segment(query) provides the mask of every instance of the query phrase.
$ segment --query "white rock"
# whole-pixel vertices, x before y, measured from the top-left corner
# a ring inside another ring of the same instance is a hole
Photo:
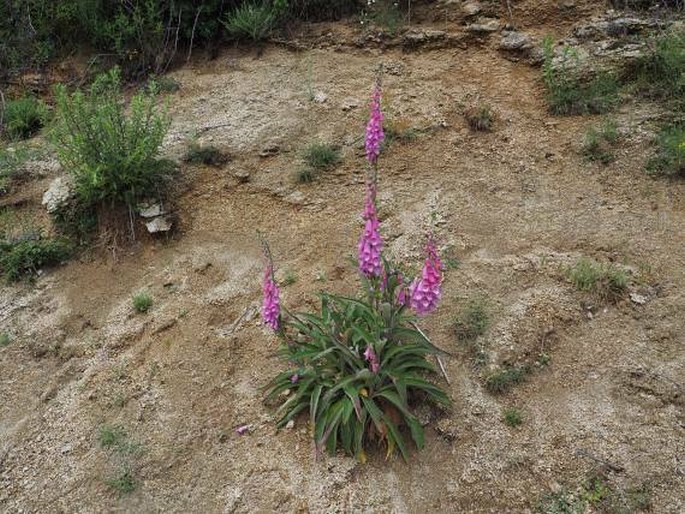
[[[138,205],[138,211],[140,216],[144,218],[151,218],[165,214],[160,203],[145,203]]]
[[[44,194],[42,200],[42,205],[45,205],[48,213],[53,213],[69,201],[73,194],[73,187],[71,181],[65,177],[58,177],[52,181],[48,189]]]
[[[321,92],[318,92],[314,95],[313,100],[318,103],[324,103],[327,101],[328,97],[325,93]]]
[[[172,226],[171,221],[167,218],[163,216],[159,216],[146,223],[146,227],[149,233],[153,233],[166,232],[171,230]]]
[[[634,292],[629,295],[632,302],[639,305],[643,305],[648,302],[648,298],[645,296]]]

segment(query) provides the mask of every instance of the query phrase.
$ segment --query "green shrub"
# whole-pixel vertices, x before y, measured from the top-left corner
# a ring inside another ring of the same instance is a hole
[[[196,142],[192,142],[185,157],[185,161],[194,164],[201,164],[209,166],[219,166],[223,164],[227,161],[227,157],[216,147],[212,145],[204,146]]]
[[[322,294],[321,314],[296,314],[289,318],[283,334],[282,355],[293,366],[275,378],[269,386],[269,398],[276,398],[287,389],[291,391],[278,411],[279,426],[283,426],[303,411],[308,411],[317,448],[334,453],[339,446],[360,460],[365,461],[365,447],[373,440],[385,442],[388,456],[398,450],[406,460],[408,454],[402,427],[406,427],[417,447],[421,448],[424,442],[423,427],[412,411],[412,405],[428,401],[447,407],[450,403],[446,393],[425,379],[424,374],[435,370],[425,357],[439,352],[424,336],[410,325],[411,317],[405,314],[403,305],[397,306],[394,301],[398,279],[396,274],[390,274],[385,292],[377,307],[360,300]],[[371,371],[364,352],[373,346],[378,365],[377,373]]]
[[[27,234],[23,238],[13,239],[5,239],[0,241],[0,270],[8,281],[12,282],[17,281],[25,276],[35,275],[41,267],[60,264],[69,258],[73,250],[72,245],[64,239],[44,239],[38,234]]]
[[[22,139],[26,139],[36,134],[43,126],[47,117],[47,108],[43,102],[33,97],[25,97],[17,100],[11,100],[7,102],[4,111],[0,117],[2,121],[2,131],[6,137],[13,140]]]
[[[307,165],[317,171],[329,169],[338,164],[341,160],[340,149],[332,144],[317,142],[309,145],[305,150],[304,155],[304,159]]]
[[[673,175],[685,176],[685,124],[673,124],[662,129],[658,137],[658,149],[656,155],[648,161],[647,168],[649,172]]]
[[[610,120],[606,120],[600,128],[592,128],[586,132],[583,143],[582,152],[586,159],[590,161],[597,161],[607,165],[615,159],[612,150],[612,146],[618,141],[619,137],[616,123]]]
[[[526,365],[520,366],[506,366],[492,372],[486,376],[485,381],[486,388],[493,393],[503,393],[507,391],[517,384],[523,382],[530,372],[531,370],[530,366]]]
[[[628,288],[629,276],[622,270],[611,264],[600,264],[589,259],[583,258],[567,271],[568,278],[571,282],[578,290],[592,293],[604,300],[616,301]]]
[[[132,303],[135,311],[139,313],[147,313],[153,304],[153,300],[150,294],[146,292],[140,292],[133,296]]]
[[[246,2],[227,15],[226,19],[223,23],[230,36],[238,40],[247,39],[257,42],[267,39],[276,26],[278,22],[279,17],[275,9],[268,3],[263,1],[259,2],[255,0]]]
[[[492,130],[495,119],[495,115],[492,109],[489,105],[481,105],[474,108],[465,110],[465,116],[468,124],[471,130],[475,131],[488,132]]]
[[[685,29],[671,31],[656,37],[652,42],[651,50],[642,58],[637,67],[636,75],[633,79],[637,85],[638,89],[651,96],[674,105],[674,109],[682,113],[685,107]]]
[[[503,419],[506,424],[511,427],[516,427],[522,424],[523,420],[522,415],[520,410],[516,408],[508,408],[504,410]]]
[[[552,38],[545,38],[543,45],[544,54],[543,71],[543,80],[547,90],[547,100],[550,112],[556,115],[597,114],[609,111],[619,100],[618,95],[620,84],[617,78],[612,74],[603,72],[597,74],[588,82],[583,82],[577,74],[568,63],[572,56],[568,50],[564,54],[562,65],[556,68],[553,65],[554,52]]]
[[[122,204],[132,208],[140,199],[152,197],[158,198],[164,194],[174,174],[173,166],[167,161],[159,159],[159,150],[170,123],[167,113],[157,108],[155,87],[145,92],[137,93],[131,101],[128,115],[120,88],[120,72],[116,68],[97,78],[86,94],[80,91],[70,95],[62,85],[56,88],[56,118],[51,137],[57,148],[59,158],[63,165],[73,176],[77,193],[81,202],[87,206],[103,204]]]

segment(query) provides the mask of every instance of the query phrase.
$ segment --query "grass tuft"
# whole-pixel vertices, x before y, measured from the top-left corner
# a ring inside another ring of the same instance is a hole
[[[515,385],[523,382],[531,370],[530,366],[526,365],[516,367],[508,366],[492,372],[485,378],[485,387],[492,393],[503,393],[508,391]]]
[[[523,419],[522,414],[520,410],[514,407],[515,408],[508,408],[504,410],[503,417],[505,424],[511,427],[517,427],[523,423]]]
[[[483,132],[490,132],[494,126],[495,118],[495,113],[489,105],[482,105],[465,110],[465,117],[469,126],[472,131]]]
[[[326,143],[316,142],[311,144],[305,149],[304,156],[304,160],[307,165],[314,170],[320,171],[332,168],[341,161],[340,149],[336,146]]]
[[[192,164],[200,164],[210,166],[219,166],[225,163],[229,159],[218,148],[212,145],[204,146],[196,142],[190,143],[190,145],[185,157],[185,161]]]
[[[591,293],[604,300],[615,301],[623,295],[627,289],[629,280],[628,274],[624,271],[611,264],[601,264],[586,258],[579,260],[576,264],[567,270],[567,275],[572,284],[580,291]]]
[[[150,294],[146,292],[140,292],[133,296],[132,303],[135,311],[139,313],[147,313],[153,305],[153,300]]]
[[[612,150],[613,145],[617,143],[619,139],[619,134],[617,128],[617,124],[611,120],[605,120],[599,128],[591,128],[586,132],[582,148],[582,152],[586,159],[593,162],[599,162],[606,165],[614,161],[615,157]]]
[[[685,175],[685,124],[674,124],[663,128],[659,134],[657,139],[658,149],[655,156],[650,159],[647,164],[647,171],[651,173],[684,177]]]
[[[29,96],[20,99],[8,101],[0,118],[3,124],[0,128],[5,137],[12,140],[26,139],[38,133],[45,123],[47,118],[47,108],[41,100]]]

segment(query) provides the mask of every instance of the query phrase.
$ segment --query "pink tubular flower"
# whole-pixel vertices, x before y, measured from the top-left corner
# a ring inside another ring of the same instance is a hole
[[[270,262],[265,270],[263,285],[263,293],[262,316],[265,324],[269,326],[275,331],[279,329],[280,312],[279,289],[274,279],[273,266]]]
[[[383,114],[381,110],[381,87],[379,82],[376,82],[370,107],[370,117],[367,125],[365,145],[366,151],[366,157],[370,164],[375,165],[379,155],[381,144],[384,139],[383,122]]]
[[[374,203],[371,195],[367,193],[366,203],[364,211],[364,216],[366,220],[365,227],[358,244],[358,251],[359,269],[362,274],[368,278],[377,277],[381,275],[382,269],[382,263],[381,254],[383,247],[383,242],[380,233],[380,223],[377,217]]]
[[[441,289],[442,276],[441,274],[442,264],[438,255],[433,239],[429,238],[426,248],[427,257],[422,271],[422,275],[420,279],[415,279],[410,288],[410,307],[419,315],[425,315],[431,312],[436,308],[441,296]]]
[[[365,360],[369,362],[370,368],[373,374],[378,373],[380,365],[378,357],[370,344],[366,349],[363,355],[364,355]]]

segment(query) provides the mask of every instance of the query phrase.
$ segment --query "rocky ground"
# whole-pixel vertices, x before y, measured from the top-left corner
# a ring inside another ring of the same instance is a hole
[[[185,189],[175,203],[177,232],[171,237],[96,250],[29,283],[1,288],[0,321],[12,340],[0,353],[0,512],[349,512],[533,512],[546,496],[587,501],[589,511],[607,511],[608,499],[631,510],[673,513],[685,511],[685,419],[683,415],[685,307],[685,186],[682,181],[651,177],[644,173],[659,107],[628,100],[613,114],[623,138],[608,166],[587,162],[579,152],[584,132],[601,121],[597,116],[553,117],[547,112],[539,68],[532,66],[543,35],[570,39],[606,10],[601,4],[578,1],[514,2],[513,21],[501,3],[443,2],[418,11],[412,28],[392,39],[364,32],[353,23],[310,25],[285,44],[270,45],[261,53],[245,48],[226,49],[217,60],[192,64],[170,74],[182,87],[169,98],[173,122],[164,153],[180,159],[191,138],[220,147],[231,159],[219,168],[183,165]],[[387,122],[413,131],[414,139],[393,142],[383,156],[380,177],[382,228],[391,255],[407,265],[420,262],[423,233],[433,223],[449,264],[441,308],[421,324],[434,342],[453,355],[445,361],[452,412],[423,411],[428,430],[426,448],[407,463],[373,451],[364,466],[347,457],[315,456],[304,418],[291,429],[277,430],[261,389],[282,366],[273,355],[278,342],[259,320],[261,264],[256,228],[269,238],[281,280],[290,275],[282,300],[292,309],[314,308],[318,289],[352,293],[358,285],[349,257],[354,255],[363,200],[363,132],[373,77],[382,64]],[[629,290],[613,304],[575,290],[564,272],[582,257],[613,263],[630,275]],[[484,298],[493,324],[477,342],[490,359],[485,369],[475,368],[472,354],[454,335],[454,317],[469,299]],[[309,185],[296,182],[303,147],[317,139],[341,145],[344,162]],[[524,363],[531,369],[525,380],[502,395],[485,388],[484,372]],[[58,171],[51,165],[9,201],[29,212],[42,212],[41,194]],[[493,132],[472,133],[463,117],[466,108],[488,103],[496,114]],[[145,289],[155,301],[148,314],[135,314],[130,298]],[[589,503],[588,476],[603,475],[603,498]],[[501,421],[505,408],[519,408],[524,422],[514,429]],[[102,446],[102,427],[120,427],[119,444]],[[137,486],[130,495],[116,494],[127,475]]]

